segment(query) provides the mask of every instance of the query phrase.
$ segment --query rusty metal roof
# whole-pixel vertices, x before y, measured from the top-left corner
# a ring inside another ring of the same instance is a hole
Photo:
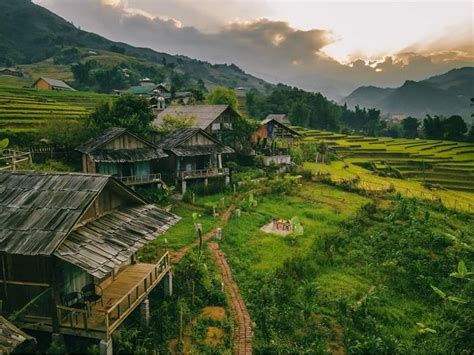
[[[145,205],[137,207],[127,208],[114,211],[75,229],[59,247],[54,255],[83,269],[90,274],[101,279],[115,268],[129,259],[133,253],[163,233],[179,221],[180,217],[152,205]]]

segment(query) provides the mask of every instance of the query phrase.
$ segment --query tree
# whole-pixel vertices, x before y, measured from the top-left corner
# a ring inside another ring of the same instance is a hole
[[[298,101],[293,103],[289,112],[289,118],[292,123],[292,124],[304,127],[307,127],[309,123],[309,119],[310,113],[309,107],[303,102],[302,101]]]
[[[90,138],[95,135],[96,132],[95,127],[87,126],[83,121],[65,120],[55,119],[57,120],[49,120],[39,129],[38,134],[41,139],[58,146],[62,146],[70,148],[73,148],[88,140]]]
[[[418,127],[420,126],[420,122],[416,118],[412,117],[407,117],[401,121],[405,138],[416,138],[418,135]]]
[[[89,125],[100,129],[104,129],[112,127],[123,127],[130,131],[138,134],[145,135],[151,131],[150,124],[153,120],[155,116],[146,98],[129,94],[124,94],[112,103],[109,101],[103,103],[89,116],[88,121]]]
[[[444,138],[450,140],[455,140],[457,141],[462,140],[466,137],[464,135],[468,129],[466,124],[462,117],[457,115],[453,115],[447,119],[442,122],[444,134]]]
[[[233,109],[238,112],[238,100],[237,95],[234,90],[229,88],[219,87],[207,96],[206,101],[208,104],[215,105],[229,105]]]
[[[425,136],[425,138],[430,139],[443,139],[443,128],[442,119],[438,116],[433,117],[429,115],[427,115],[425,119],[423,121],[423,129]]]
[[[158,126],[156,130],[160,133],[164,135],[169,133],[179,128],[187,128],[192,127],[195,121],[196,117],[194,116],[185,116],[179,113],[175,116],[168,114],[163,117],[162,123]]]

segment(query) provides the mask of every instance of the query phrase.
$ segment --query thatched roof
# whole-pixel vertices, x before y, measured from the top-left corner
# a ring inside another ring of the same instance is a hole
[[[171,152],[178,156],[194,156],[216,154],[225,154],[234,153],[233,149],[227,146],[200,128],[181,128],[175,130],[167,135],[159,144],[158,146],[162,148],[163,150]],[[213,144],[203,145],[192,145],[187,142],[194,136],[199,134],[204,136],[209,140],[213,142]]]
[[[166,116],[181,117],[184,119],[190,118],[194,119],[193,127],[196,128],[206,129],[220,116],[226,112],[228,112],[235,116],[239,115],[228,105],[189,105],[185,106],[171,106],[160,112],[152,124],[153,126],[158,127],[162,124],[164,119]]]
[[[115,268],[125,262],[131,255],[150,241],[162,234],[177,222],[180,218],[175,215],[160,209],[153,205],[145,205],[136,207],[128,208],[115,211],[84,225],[73,231],[59,247],[55,254],[58,257],[80,267],[93,276],[100,278],[105,276]]]
[[[28,344],[32,345],[36,344],[36,339],[29,335],[25,333],[7,320],[4,317],[0,316],[0,354],[9,354],[15,351],[18,353],[23,353],[22,349],[23,350],[33,350],[31,349],[22,348]]]

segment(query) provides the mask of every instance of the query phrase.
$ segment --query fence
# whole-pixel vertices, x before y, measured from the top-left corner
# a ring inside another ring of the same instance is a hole
[[[16,170],[18,167],[18,165],[24,162],[28,162],[31,163],[32,161],[31,153],[13,150],[5,150],[0,157],[0,162],[5,162],[4,165],[0,166],[0,171],[5,170]]]
[[[388,192],[394,190],[408,197],[419,198],[441,204],[445,207],[461,212],[474,213],[474,204],[469,202],[462,201],[458,199],[446,197],[442,197],[433,193],[426,191],[397,186],[391,183],[385,183],[362,180],[358,177],[352,178],[330,174],[323,172],[318,172],[315,179],[319,181],[318,177],[323,179],[327,178],[334,182],[354,182],[359,189],[369,192],[379,192],[383,191]]]

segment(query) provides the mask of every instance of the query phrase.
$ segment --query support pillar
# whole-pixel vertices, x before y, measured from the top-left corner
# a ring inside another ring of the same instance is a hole
[[[107,339],[109,340],[102,339],[99,344],[99,351],[100,355],[113,355],[113,345],[112,338]]]
[[[206,186],[207,187],[209,183],[209,182],[208,178],[205,178],[204,181],[204,186]]]
[[[185,194],[187,189],[187,185],[186,180],[183,179],[181,185],[182,185],[181,188],[183,196]]]
[[[150,320],[150,310],[149,299],[147,298],[142,302],[140,306],[140,310],[141,324],[147,327],[149,326]]]
[[[223,166],[222,165],[222,155],[220,154],[217,155],[218,159],[218,167],[220,170]]]
[[[230,183],[230,178],[227,174],[225,177],[225,185],[231,184]],[[235,191],[235,188],[234,189]]]
[[[173,277],[171,271],[170,271],[165,275],[164,280],[164,291],[165,297],[169,297],[173,295]]]

